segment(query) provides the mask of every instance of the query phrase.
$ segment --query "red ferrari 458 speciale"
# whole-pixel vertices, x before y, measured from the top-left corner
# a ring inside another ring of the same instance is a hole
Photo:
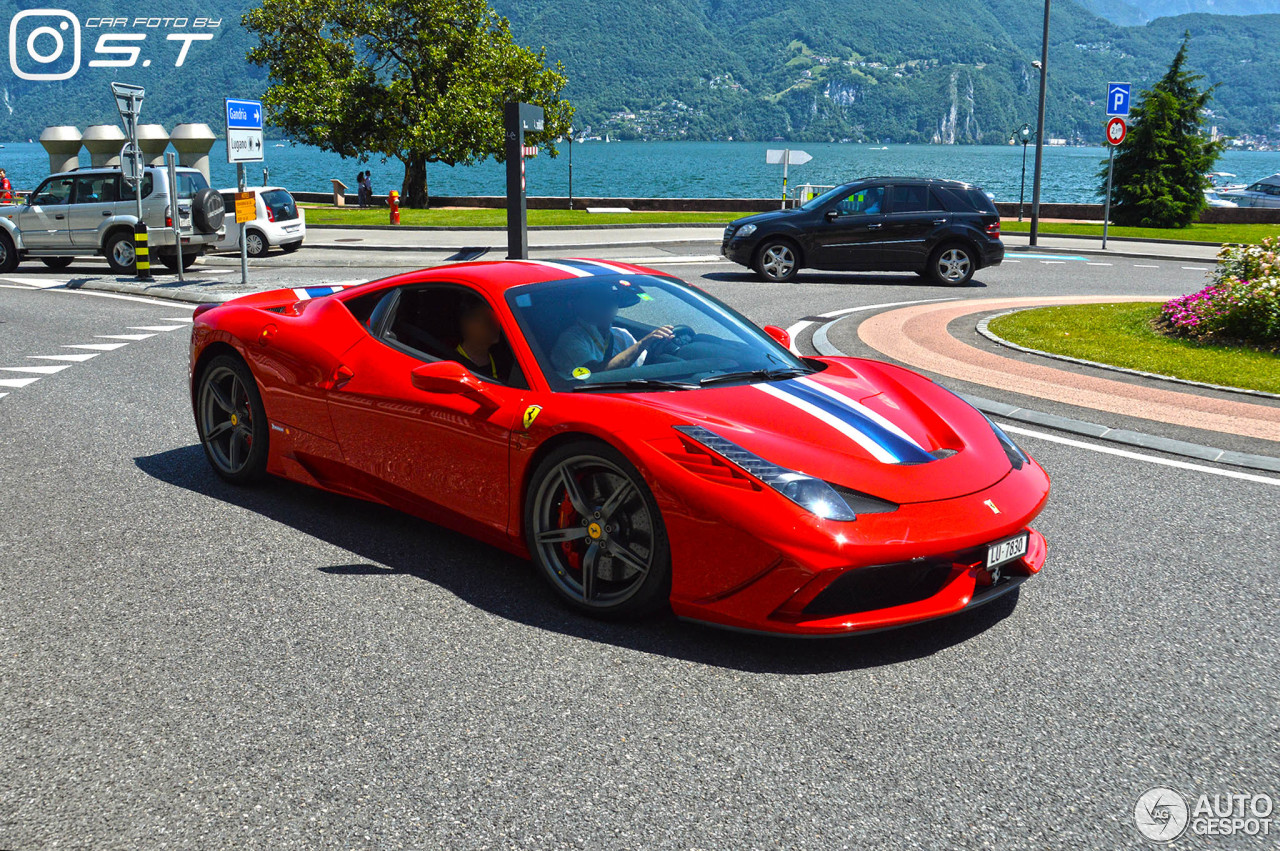
[[[475,262],[424,270],[356,286],[275,290],[196,310],[189,375],[196,425],[210,464],[225,480],[243,484],[268,473],[400,509],[529,558],[568,605],[597,616],[636,616],[669,604],[676,616],[735,629],[813,636],[847,634],[908,624],[965,610],[1001,596],[1043,568],[1047,545],[1030,524],[1045,504],[1050,484],[1044,471],[986,416],[935,382],[901,367],[852,357],[797,357],[779,327],[760,329],[705,292],[653,269],[596,260]]]

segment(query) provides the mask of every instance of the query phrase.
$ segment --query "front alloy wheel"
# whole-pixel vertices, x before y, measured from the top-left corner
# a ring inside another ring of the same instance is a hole
[[[269,245],[266,239],[260,232],[254,231],[248,231],[246,235],[246,253],[251,257],[256,258],[260,258],[266,255],[269,250]]]
[[[205,370],[201,378],[197,396],[197,425],[206,456],[218,475],[229,482],[240,484],[259,478],[265,472],[268,440],[266,415],[256,384],[247,366],[239,358],[225,355],[214,359]]]
[[[664,601],[669,592],[669,555],[664,525],[650,491],[630,463],[610,447],[583,443],[552,454],[538,467],[526,506],[526,526],[529,548],[538,567],[560,597],[576,608],[599,617],[622,617],[646,614]]]
[[[767,280],[774,282],[788,282],[792,280],[799,270],[799,262],[795,248],[790,243],[779,241],[765,243],[760,252],[757,262],[757,271]]]

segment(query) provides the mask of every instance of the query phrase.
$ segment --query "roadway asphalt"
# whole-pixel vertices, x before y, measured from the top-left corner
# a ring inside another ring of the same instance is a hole
[[[1012,596],[964,616],[864,638],[811,642],[740,636],[661,618],[627,626],[586,621],[561,608],[525,562],[391,511],[276,481],[248,491],[223,485],[208,469],[196,440],[185,389],[187,307],[33,286],[100,272],[90,263],[53,277],[29,268],[0,286],[0,367],[70,363],[0,400],[0,833],[0,849],[73,848],[1141,848],[1132,809],[1143,790],[1165,784],[1185,794],[1280,794],[1277,555],[1280,551],[1279,476],[1248,476],[1213,463],[1177,467],[1158,453],[1107,454],[1113,447],[1036,428],[1015,433],[1054,477],[1052,500],[1038,524],[1051,543],[1048,568]],[[665,265],[761,321],[784,325],[849,307],[935,298],[1097,292],[1179,294],[1200,286],[1205,270],[1115,258],[1111,267],[1030,258],[982,273],[973,287],[947,291],[904,276],[806,275],[789,288],[759,284],[732,267],[672,255]],[[304,252],[259,266],[264,287],[380,276],[399,258]],[[1274,848],[1272,838],[1189,838],[1171,847]],[[65,346],[125,344],[81,363],[32,358],[95,351]]]

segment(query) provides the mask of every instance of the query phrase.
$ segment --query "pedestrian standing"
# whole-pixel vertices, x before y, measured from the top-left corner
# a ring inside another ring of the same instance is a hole
[[[358,173],[356,184],[357,184],[358,207],[363,208],[366,206],[366,195],[364,177],[364,172],[362,171]]]
[[[7,177],[4,169],[0,167],[0,203],[12,203],[14,199],[13,189],[10,181]]]
[[[365,170],[365,184],[367,195],[368,203],[369,207],[373,205],[374,190],[372,185],[371,174],[371,170]]]

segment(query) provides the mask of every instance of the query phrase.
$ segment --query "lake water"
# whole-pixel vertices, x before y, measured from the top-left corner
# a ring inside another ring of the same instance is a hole
[[[573,145],[573,190],[576,197],[778,197],[781,192],[781,166],[766,165],[766,149],[779,147],[778,143],[695,142],[592,142]],[[814,156],[810,163],[790,168],[790,183],[835,184],[866,175],[917,175],[959,179],[979,184],[1002,201],[1018,201],[1022,155],[1021,146],[961,146],[893,145],[886,147],[836,143],[800,143],[795,146]],[[265,164],[270,170],[270,182],[298,191],[330,191],[329,178],[338,177],[354,190],[357,171],[371,169],[376,193],[399,188],[404,172],[399,162],[373,160],[366,166],[311,148],[268,141]],[[1091,202],[1099,200],[1097,175],[1107,154],[1103,148],[1046,147],[1041,195],[1046,202]],[[489,161],[475,167],[428,166],[429,191],[434,195],[504,195],[505,166]],[[48,158],[39,143],[5,143],[0,162],[17,188],[32,189],[47,173]],[[557,159],[542,155],[527,163],[529,195],[564,196],[568,190],[569,160],[564,146]],[[1240,182],[1250,182],[1280,171],[1280,152],[1230,151],[1221,156],[1217,169],[1238,174]],[[215,186],[234,186],[236,169],[225,162],[225,148],[219,140],[210,155]],[[1028,148],[1026,202],[1030,203],[1034,148]],[[262,183],[262,166],[248,165],[249,183]],[[81,152],[82,164],[88,165],[87,153]]]

